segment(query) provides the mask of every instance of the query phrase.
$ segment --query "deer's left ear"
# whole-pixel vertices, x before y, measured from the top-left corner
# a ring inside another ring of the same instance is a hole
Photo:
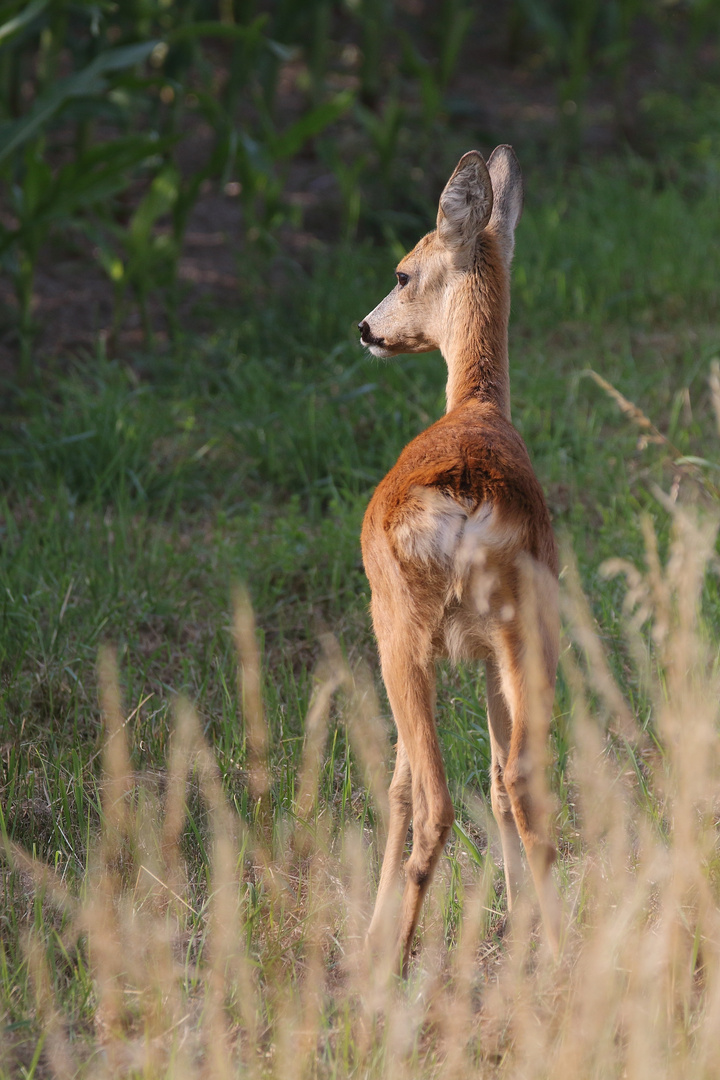
[[[437,230],[439,238],[445,246],[453,250],[459,250],[474,243],[478,235],[488,223],[493,208],[493,189],[487,167],[481,155],[476,151],[470,151],[461,158],[454,172],[448,181],[440,198],[437,220]]]

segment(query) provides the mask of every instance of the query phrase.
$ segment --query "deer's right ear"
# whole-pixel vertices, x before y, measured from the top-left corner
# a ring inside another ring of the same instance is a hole
[[[501,242],[503,251],[508,262],[512,259],[514,248],[514,232],[522,212],[524,196],[523,182],[519,163],[513,149],[508,145],[501,145],[494,150],[488,161],[488,169],[492,184],[494,198],[490,226],[497,234]]]
[[[478,235],[485,227],[490,219],[493,205],[493,189],[487,167],[481,155],[476,151],[470,151],[463,156],[446,185],[440,198],[437,220],[437,233],[444,246],[452,250],[459,250],[474,244]]]

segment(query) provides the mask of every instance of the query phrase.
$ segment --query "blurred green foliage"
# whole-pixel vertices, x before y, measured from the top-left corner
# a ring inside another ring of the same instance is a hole
[[[630,63],[641,62],[648,37],[683,43],[684,65],[672,57],[674,83],[637,103],[646,115],[631,139],[643,153],[655,150],[646,129],[688,125],[687,109],[677,118],[678,87],[693,78],[693,57],[720,27],[718,5],[709,2],[663,3],[655,0],[515,0],[501,7],[461,0],[403,3],[384,0],[248,0],[4,0],[0,12],[0,265],[12,279],[17,301],[17,327],[25,366],[29,366],[33,334],[32,295],[38,258],[53,234],[80,238],[114,285],[116,331],[132,301],[138,305],[148,340],[153,336],[148,297],[159,292],[171,331],[178,327],[178,262],[192,209],[206,185],[232,186],[240,196],[246,240],[270,243],[279,225],[300,223],[301,207],[287,197],[288,173],[306,157],[319,161],[332,177],[340,196],[323,225],[352,240],[362,227],[396,242],[426,220],[436,180],[432,161],[439,159],[438,144],[452,142],[451,125],[466,120],[464,132],[478,142],[480,104],[452,89],[457,77],[472,68],[479,39],[486,40],[514,67],[542,68],[555,92],[559,122],[552,147],[560,161],[579,156],[592,86],[603,78],[618,130],[627,134],[633,119],[627,108],[626,80]],[[703,120],[717,113],[715,97],[702,114],[693,151],[700,161],[717,161],[718,123]],[[200,131],[210,139],[203,153],[187,152],[188,139]]]

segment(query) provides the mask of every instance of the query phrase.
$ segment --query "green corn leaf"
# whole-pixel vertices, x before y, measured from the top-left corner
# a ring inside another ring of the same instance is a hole
[[[279,136],[274,136],[269,139],[269,150],[274,159],[279,160],[293,156],[307,140],[320,133],[333,123],[350,107],[354,100],[353,91],[347,90],[338,94],[332,99],[312,109]]]
[[[104,239],[95,237],[95,252],[98,262],[109,278],[116,286],[121,286],[126,275],[126,270],[122,259]]]
[[[442,86],[446,87],[452,76],[456,67],[461,48],[475,16],[473,9],[469,7],[458,12],[452,19],[445,35],[440,62],[440,79]]]
[[[84,78],[92,79],[99,75],[108,74],[112,72],[123,70],[141,63],[147,59],[159,43],[158,39],[119,47],[105,51],[97,56],[83,71],[72,77],[80,80]]]
[[[572,25],[571,20],[564,20],[559,13],[555,13],[552,6],[541,0],[520,0],[520,6],[530,23],[544,41],[559,50],[568,38],[568,25]]]
[[[21,12],[0,26],[0,43],[11,37],[30,23],[48,6],[49,0],[33,0]]]
[[[266,39],[265,44],[268,50],[278,59],[282,62],[288,62],[296,59],[302,53],[298,46],[286,45],[272,39]]]
[[[180,188],[180,176],[174,165],[167,165],[155,176],[149,189],[132,217],[129,228],[130,237],[135,247],[142,247],[149,242],[153,226],[158,218],[171,211],[178,197]]]
[[[76,212],[105,202],[127,186],[135,169],[149,158],[161,153],[177,140],[175,136],[160,140],[144,136],[127,136],[105,143],[98,144],[59,170],[54,180],[43,161],[37,162],[37,169],[30,161],[22,193],[23,201],[20,227],[4,231],[0,240],[0,255],[14,243],[21,241],[30,233],[45,229],[57,221],[68,221]]]
[[[25,116],[0,127],[0,162],[7,158],[12,152],[38,132],[57,111],[71,98],[87,96],[103,92],[107,86],[106,75],[135,65],[147,59],[158,42],[150,41],[108,50],[100,54],[83,70],[62,80],[58,80],[51,89],[39,97]]]
[[[239,40],[256,41],[260,39],[260,32],[262,28],[268,21],[269,15],[261,15],[248,26],[229,24],[209,20],[186,23],[171,30],[167,36],[167,44],[174,44],[180,41],[202,37],[212,37]]]
[[[38,209],[47,196],[53,182],[52,172],[49,166],[41,156],[31,150],[25,156],[25,172],[24,181],[18,199],[20,214],[28,220],[36,220]]]
[[[49,211],[53,218],[61,217],[74,212],[78,209],[104,201],[125,188],[131,180],[134,170],[145,161],[167,148],[175,139],[158,140],[141,136],[129,136],[123,139],[95,146],[76,161],[66,166],[58,173],[53,193],[54,198]]]

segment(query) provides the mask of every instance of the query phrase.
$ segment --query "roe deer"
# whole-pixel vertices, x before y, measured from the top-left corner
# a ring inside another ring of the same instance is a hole
[[[405,972],[422,901],[454,819],[434,718],[436,657],[485,660],[491,756],[491,801],[501,836],[509,909],[513,906],[523,879],[520,837],[526,852],[551,948],[558,951],[559,903],[550,874],[556,851],[549,837],[543,773],[543,753],[552,709],[558,652],[557,550],[547,508],[524,443],[510,421],[507,333],[514,231],[522,210],[523,188],[519,165],[511,146],[498,146],[486,164],[479,152],[469,151],[461,159],[441,195],[436,227],[397,265],[397,287],[358,325],[363,342],[377,358],[441,349],[448,370],[446,414],[407,445],[370,500],[362,528],[363,560],[372,591],[371,609],[383,676],[398,733],[396,764],[389,791],[390,819],[377,899],[367,938],[371,946],[391,912],[410,818],[414,827],[400,914],[399,939]]]

